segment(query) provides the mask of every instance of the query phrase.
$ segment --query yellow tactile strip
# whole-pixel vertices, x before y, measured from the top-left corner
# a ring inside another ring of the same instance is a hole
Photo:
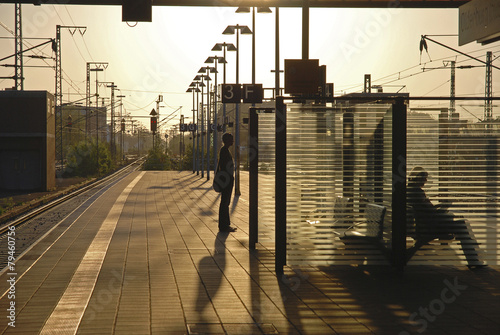
[[[72,279],[56,307],[50,316],[43,328],[40,334],[75,334],[77,330],[86,307],[91,296],[105,256],[119,218],[128,196],[133,188],[146,172],[142,172],[128,185],[117,199],[88,249]]]

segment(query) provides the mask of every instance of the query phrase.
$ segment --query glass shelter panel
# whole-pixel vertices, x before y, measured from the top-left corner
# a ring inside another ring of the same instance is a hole
[[[344,103],[332,106],[302,105],[289,104],[287,108],[287,253],[287,264],[291,265],[366,264],[389,264],[388,253],[391,235],[390,222],[392,192],[392,104],[354,104]]]
[[[498,163],[500,148],[499,124],[497,120],[490,120],[483,118],[484,104],[474,107],[469,104],[461,113],[455,112],[454,108],[443,107],[447,102],[440,103],[420,101],[412,103],[408,111],[407,126],[407,174],[409,179],[407,189],[408,218],[407,243],[410,258],[408,264],[438,264],[463,265],[498,264],[499,249],[498,242],[500,230],[498,205],[500,180]],[[427,207],[421,204],[428,199]]]
[[[275,241],[275,169],[275,120],[276,118],[274,113],[259,113],[258,121],[259,125],[258,140],[259,138],[259,162],[258,166],[259,182],[259,200],[258,209],[259,243],[267,248],[273,249]]]

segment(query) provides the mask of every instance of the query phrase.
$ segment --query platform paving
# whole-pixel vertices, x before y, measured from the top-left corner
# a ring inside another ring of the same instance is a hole
[[[16,261],[13,270],[5,269],[0,276],[0,334],[312,334],[500,334],[500,270],[497,265],[473,271],[464,266],[407,266],[403,273],[388,266],[285,267],[284,276],[277,276],[274,269],[274,251],[271,243],[257,244],[257,250],[249,250],[248,235],[248,175],[242,172],[241,195],[234,199],[230,209],[232,224],[239,229],[234,233],[218,233],[217,218],[219,195],[211,189],[211,182],[192,172],[134,172],[101,196],[88,207],[74,212]],[[9,320],[11,303],[15,303],[15,318]],[[15,284],[11,286],[10,278],[15,278]],[[3,239],[1,248],[8,248]]]

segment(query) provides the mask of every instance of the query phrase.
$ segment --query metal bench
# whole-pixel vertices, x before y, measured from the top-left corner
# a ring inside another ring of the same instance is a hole
[[[344,244],[350,249],[354,246],[355,249],[360,248],[366,249],[366,247],[360,246],[368,244],[374,246],[384,255],[386,259],[390,260],[390,251],[386,246],[384,242],[384,222],[386,211],[386,207],[372,203],[367,203],[364,212],[364,217],[361,222],[357,222],[348,227],[345,231],[336,233]]]
[[[372,203],[368,203],[365,208],[364,215],[365,216],[364,221],[352,224],[351,226],[342,233],[339,233],[341,240],[358,239],[365,240],[371,242],[377,242],[382,240],[383,236],[384,220],[386,212],[386,207]]]
[[[308,213],[304,221],[313,226],[319,224],[324,220],[332,222],[330,228],[333,233],[346,247],[346,249],[356,253],[356,250],[368,250],[370,245],[374,246],[383,254],[385,258],[390,259],[390,252],[384,242],[384,221],[386,213],[386,207],[378,204],[368,203],[362,208],[359,215],[355,215],[352,208],[352,204],[349,198],[339,196],[335,200],[333,208],[326,209],[324,208],[314,210]]]

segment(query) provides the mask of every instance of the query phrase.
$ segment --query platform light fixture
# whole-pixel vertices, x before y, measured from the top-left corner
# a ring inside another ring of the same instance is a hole
[[[234,148],[236,156],[235,185],[235,195],[241,195],[240,186],[240,142],[239,121],[240,117],[239,112],[239,104],[237,102],[235,112],[235,148]],[[240,51],[239,42],[239,34],[253,34],[249,27],[245,25],[229,25],[223,32],[223,34],[228,35],[232,35],[236,34],[236,84],[239,85],[239,49]]]

